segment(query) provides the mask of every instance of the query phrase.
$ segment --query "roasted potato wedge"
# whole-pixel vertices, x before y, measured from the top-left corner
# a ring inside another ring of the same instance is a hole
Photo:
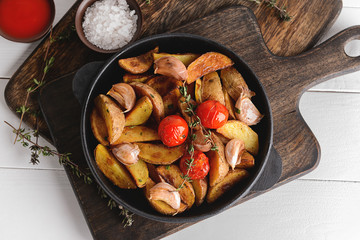
[[[175,114],[178,110],[178,101],[181,96],[180,92],[178,88],[176,88],[172,90],[163,97],[164,108],[165,112],[165,116],[172,115],[170,114]]]
[[[242,122],[237,120],[229,120],[228,122],[221,127],[216,130],[217,132],[221,134],[225,137],[229,139],[240,139],[244,141],[246,150],[255,155],[257,155],[259,148],[259,142],[257,133],[254,131],[248,126]]]
[[[134,180],[137,187],[141,188],[145,186],[147,181],[149,177],[149,172],[147,166],[147,165],[143,160],[139,159],[135,164],[128,165],[124,165],[132,176]]]
[[[240,168],[247,169],[252,168],[255,164],[255,158],[248,152],[246,151],[242,154],[240,163],[235,166],[235,168]]]
[[[187,69],[188,73],[188,77],[187,82],[189,84],[193,82],[197,79],[209,73],[232,66],[234,64],[232,60],[226,56],[220,53],[214,52],[208,52],[204,54],[203,54],[195,60],[189,65]]]
[[[212,133],[211,137],[218,149],[217,151],[212,151],[212,150],[206,153],[209,159],[210,168],[209,173],[209,186],[213,186],[222,181],[228,172],[229,170],[229,165],[226,160],[225,157],[224,146],[220,139],[215,135],[213,134]]]
[[[235,112],[234,102],[231,98],[226,89],[223,86],[223,92],[224,96],[225,106],[229,112],[229,119],[236,119]]]
[[[125,70],[133,74],[139,74],[144,73],[149,70],[153,63],[154,62],[152,53],[153,54],[154,52],[158,52],[158,47],[156,47],[156,48],[144,54],[134,57],[124,59],[120,59],[118,62],[119,66],[123,68]]]
[[[156,170],[156,165],[150,164],[151,163],[146,163],[148,168],[149,174],[149,178],[150,178],[156,183],[158,183],[162,181],[159,175]]]
[[[175,82],[175,81],[166,76],[159,75],[147,81],[146,84],[153,88],[155,90],[161,95],[159,96],[163,96],[170,92],[170,91],[176,87]]]
[[[150,189],[157,184],[150,178],[149,178],[144,189],[145,195],[151,206],[157,211],[165,215],[175,215],[184,211],[187,209],[187,206],[183,203],[180,204],[180,209],[176,210],[171,207],[171,206],[164,202],[159,200],[155,200],[149,199],[150,197]]]
[[[219,102],[224,105],[225,105],[224,95],[222,91],[222,87],[221,82],[219,76],[217,72],[212,72],[207,74],[203,77],[201,89],[201,99],[203,102],[207,100],[214,100]]]
[[[160,166],[156,168],[158,173],[162,179],[163,179],[168,183],[172,185],[176,188],[178,188],[183,184],[182,188],[179,191],[181,198],[182,202],[184,202],[187,206],[189,210],[195,202],[195,195],[193,187],[189,182],[185,181],[185,183],[182,177],[182,173],[178,166],[174,165],[169,165],[167,166]]]
[[[229,171],[229,172],[222,181],[218,183],[214,186],[210,186],[207,193],[206,200],[209,203],[211,203],[218,199],[221,196],[239,182],[249,176],[249,173],[244,169],[237,169]]]
[[[132,177],[123,164],[116,160],[112,153],[104,146],[100,144],[98,144],[94,151],[95,160],[99,168],[107,178],[111,180],[114,184],[120,188],[127,189],[133,189],[137,188],[135,183]]]
[[[243,94],[244,97],[248,97],[250,98],[255,95],[255,93],[249,90],[248,86],[240,73],[233,67],[229,67],[221,70],[220,76],[224,87],[228,93],[232,98],[235,101],[237,101],[239,97]]]
[[[157,91],[152,88],[148,85],[143,83],[135,82],[129,84],[134,88],[134,89],[137,95],[146,96],[151,100],[153,107],[153,114],[157,122],[160,122],[165,115],[164,106],[162,98]]]
[[[132,143],[133,142],[144,142],[160,140],[160,138],[156,130],[143,126],[132,126],[130,127],[125,127],[121,136],[118,141],[117,141],[112,145],[115,145],[128,142]]]
[[[125,121],[125,126],[131,126],[140,125],[144,123],[148,120],[151,115],[153,110],[153,106],[151,100],[146,96],[141,97],[136,103],[134,107],[130,112],[126,114]]]
[[[191,183],[194,189],[195,195],[195,205],[198,206],[199,206],[204,202],[207,192],[208,185],[207,180],[205,177],[204,179],[191,180],[193,181]]]
[[[190,117],[188,113],[186,111],[188,107],[187,102],[186,104],[185,99],[186,98],[182,97],[178,100],[178,106],[181,113],[185,121],[189,124],[192,122],[193,122],[193,117]],[[198,125],[194,127],[195,132],[196,131],[200,129],[200,126]],[[190,99],[190,103],[194,105],[196,105],[195,101],[191,100]]]
[[[194,96],[195,94],[195,100],[198,104],[201,103],[202,103],[202,81],[199,77],[197,80],[196,78],[195,84],[195,88],[194,92],[195,90]]]
[[[120,138],[125,125],[125,117],[122,111],[118,105],[112,100],[108,97],[102,94],[98,95],[94,100],[96,108],[102,118],[104,119],[108,134],[108,140],[110,144],[112,144],[118,140]]]
[[[105,123],[104,119],[102,118],[96,109],[97,108],[94,108],[91,113],[90,118],[90,120],[92,131],[95,137],[102,145],[107,146],[109,145],[108,136],[108,132]]]
[[[170,164],[174,162],[178,159],[182,157],[185,152],[185,148],[184,144],[176,147],[168,147],[162,144],[142,143],[137,143],[140,149],[139,158],[143,160],[148,163],[159,165],[159,164],[166,165]]]
[[[199,54],[187,53],[182,54],[178,54],[160,53],[153,53],[153,58],[155,62],[159,58],[167,56],[171,56],[176,58],[180,60],[186,67],[192,62],[200,56]]]
[[[154,77],[156,75],[148,74],[135,74],[125,73],[123,76],[123,82],[127,83],[134,82],[139,82],[143,83]]]

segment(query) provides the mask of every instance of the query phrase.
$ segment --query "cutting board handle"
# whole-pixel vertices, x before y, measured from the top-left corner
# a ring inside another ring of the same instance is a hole
[[[276,57],[280,61],[279,65],[283,68],[285,68],[289,78],[283,78],[281,84],[286,84],[285,82],[290,78],[295,78],[299,81],[292,81],[295,85],[297,89],[304,91],[316,84],[334,77],[355,71],[360,69],[360,56],[352,57],[347,55],[345,51],[345,46],[353,40],[360,40],[360,26],[355,26],[346,29],[314,48],[300,55],[286,58]],[[306,69],[306,71],[301,71],[301,69]]]
[[[73,92],[79,102],[81,106],[85,100],[86,96],[88,95],[89,87],[94,79],[100,68],[103,66],[104,62],[102,61],[97,61],[95,62],[91,62],[82,66],[76,73],[73,80],[72,86]]]

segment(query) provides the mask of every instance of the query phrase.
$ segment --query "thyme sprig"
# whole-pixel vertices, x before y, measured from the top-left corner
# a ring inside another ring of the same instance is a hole
[[[288,14],[287,9],[285,5],[281,6],[280,7],[277,3],[277,0],[248,0],[248,1],[255,3],[259,5],[263,3],[265,3],[267,6],[276,10],[278,14],[279,18],[285,21],[290,21],[292,18],[292,16]]]
[[[215,143],[211,137],[211,131],[206,129],[201,123],[201,122],[200,118],[196,115],[196,109],[197,105],[193,103],[192,98],[191,100],[191,96],[188,92],[184,82],[184,86],[179,86],[179,90],[181,94],[184,99],[183,101],[187,104],[187,109],[186,107],[185,111],[191,118],[191,122],[189,123],[190,133],[189,141],[187,150],[189,155],[190,155],[188,159],[185,160],[185,164],[187,165],[187,172],[186,174],[181,176],[184,180],[176,190],[178,191],[184,187],[185,182],[191,182],[192,180],[189,175],[190,171],[194,165],[195,158],[194,160],[194,150],[195,152],[194,143],[195,139],[196,141],[196,136],[194,133],[194,129],[198,126],[200,127],[201,131],[203,131],[205,138],[206,141],[210,140],[211,146],[212,144],[211,150],[215,151],[219,150]]]
[[[124,217],[123,218],[122,223],[124,228],[127,227],[132,226],[133,222],[134,222],[133,217],[134,214],[126,209],[120,205],[119,205],[105,193],[105,192],[98,184],[97,186],[98,190],[98,194],[99,194],[101,198],[105,199],[109,198],[107,205],[111,210],[116,208],[116,207],[120,210],[119,215]]]

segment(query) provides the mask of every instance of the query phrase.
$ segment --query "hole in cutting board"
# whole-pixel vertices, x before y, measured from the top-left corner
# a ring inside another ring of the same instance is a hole
[[[345,45],[345,46],[344,50],[347,55],[351,57],[356,57],[360,56],[360,40],[353,40],[351,41]]]

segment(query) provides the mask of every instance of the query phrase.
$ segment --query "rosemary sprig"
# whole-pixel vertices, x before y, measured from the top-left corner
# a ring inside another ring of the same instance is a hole
[[[285,7],[284,5],[280,7],[277,3],[277,0],[247,0],[254,3],[255,3],[259,5],[263,3],[264,3],[269,7],[274,9],[278,12],[279,18],[285,21],[290,21],[292,18],[293,17],[289,15],[286,9],[286,5]]]

